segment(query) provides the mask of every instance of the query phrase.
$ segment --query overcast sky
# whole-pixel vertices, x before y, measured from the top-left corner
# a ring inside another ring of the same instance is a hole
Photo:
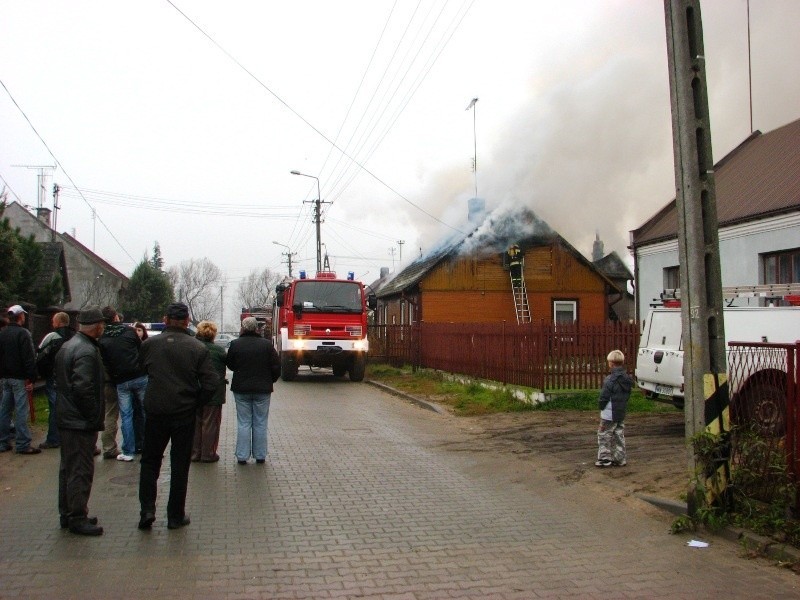
[[[663,1],[659,0],[368,0],[270,1],[136,0],[0,0],[0,79],[7,90],[0,88],[0,173],[13,198],[33,207],[37,201],[37,171],[16,165],[59,165],[49,182],[62,186],[57,228],[71,233],[127,275],[158,240],[167,265],[206,255],[226,273],[228,304],[239,281],[253,269],[286,270],[278,243],[291,247],[296,266],[314,271],[316,242],[312,213],[317,181],[289,174],[292,169],[319,177],[323,206],[322,239],[334,269],[371,282],[383,266],[398,269],[406,263],[464,225],[468,199],[475,194],[472,154],[477,154],[477,190],[489,208],[520,204],[531,208],[588,257],[596,231],[608,250],[627,257],[628,234],[673,198],[672,144]],[[767,132],[800,117],[800,0],[750,0],[753,128]],[[705,0],[702,6],[714,156],[720,158],[750,134],[746,0]],[[476,96],[475,112],[464,110]]]

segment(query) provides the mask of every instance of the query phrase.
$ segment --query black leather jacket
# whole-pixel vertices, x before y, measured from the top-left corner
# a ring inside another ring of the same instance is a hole
[[[143,369],[148,376],[148,385],[145,393],[144,406],[146,415],[174,415],[189,414],[212,399],[219,382],[219,376],[213,367],[209,351],[202,342],[196,339],[183,328],[169,326],[159,335],[150,337],[141,344],[140,361]]]
[[[35,360],[36,354],[31,334],[28,330],[12,322],[0,331],[0,378],[21,379],[35,380],[37,376],[36,364]]]
[[[59,428],[87,431],[103,431],[105,410],[104,399],[104,369],[102,359],[97,341],[81,332],[66,341],[56,356],[54,372],[57,392],[57,422]]]
[[[109,378],[113,384],[119,384],[143,376],[144,372],[139,364],[139,353],[141,342],[134,328],[118,323],[107,324],[103,334],[98,341]]]

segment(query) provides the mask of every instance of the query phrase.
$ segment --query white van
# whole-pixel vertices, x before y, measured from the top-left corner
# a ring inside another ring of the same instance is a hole
[[[653,308],[645,321],[640,340],[635,372],[638,385],[648,397],[670,399],[677,407],[682,407],[684,402],[683,360],[681,312],[681,308]],[[800,339],[800,307],[725,307],[723,311],[726,341],[726,348],[729,341],[742,342],[794,343]]]

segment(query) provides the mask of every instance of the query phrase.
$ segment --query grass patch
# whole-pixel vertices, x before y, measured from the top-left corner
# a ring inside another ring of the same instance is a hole
[[[599,390],[575,390],[552,392],[550,401],[540,404],[529,404],[516,398],[508,388],[491,389],[478,383],[462,383],[450,381],[440,372],[424,369],[413,371],[410,366],[396,367],[385,364],[370,364],[367,368],[367,378],[383,383],[401,391],[452,407],[455,413],[463,416],[534,410],[598,411]],[[628,413],[644,413],[673,412],[677,410],[672,405],[653,401],[646,398],[636,389],[632,392],[628,407]]]

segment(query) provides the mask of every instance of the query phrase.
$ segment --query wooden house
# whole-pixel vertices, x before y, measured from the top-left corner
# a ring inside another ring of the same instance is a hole
[[[377,325],[408,324],[419,321],[468,323],[483,322],[518,323],[518,311],[511,282],[509,248],[515,244],[520,247],[522,258],[522,278],[525,285],[531,322],[577,322],[581,324],[602,324],[608,321],[610,296],[621,293],[619,288],[593,264],[529,209],[522,209],[498,215],[490,215],[468,235],[458,240],[443,244],[441,248],[414,262],[381,287],[378,293]]]

